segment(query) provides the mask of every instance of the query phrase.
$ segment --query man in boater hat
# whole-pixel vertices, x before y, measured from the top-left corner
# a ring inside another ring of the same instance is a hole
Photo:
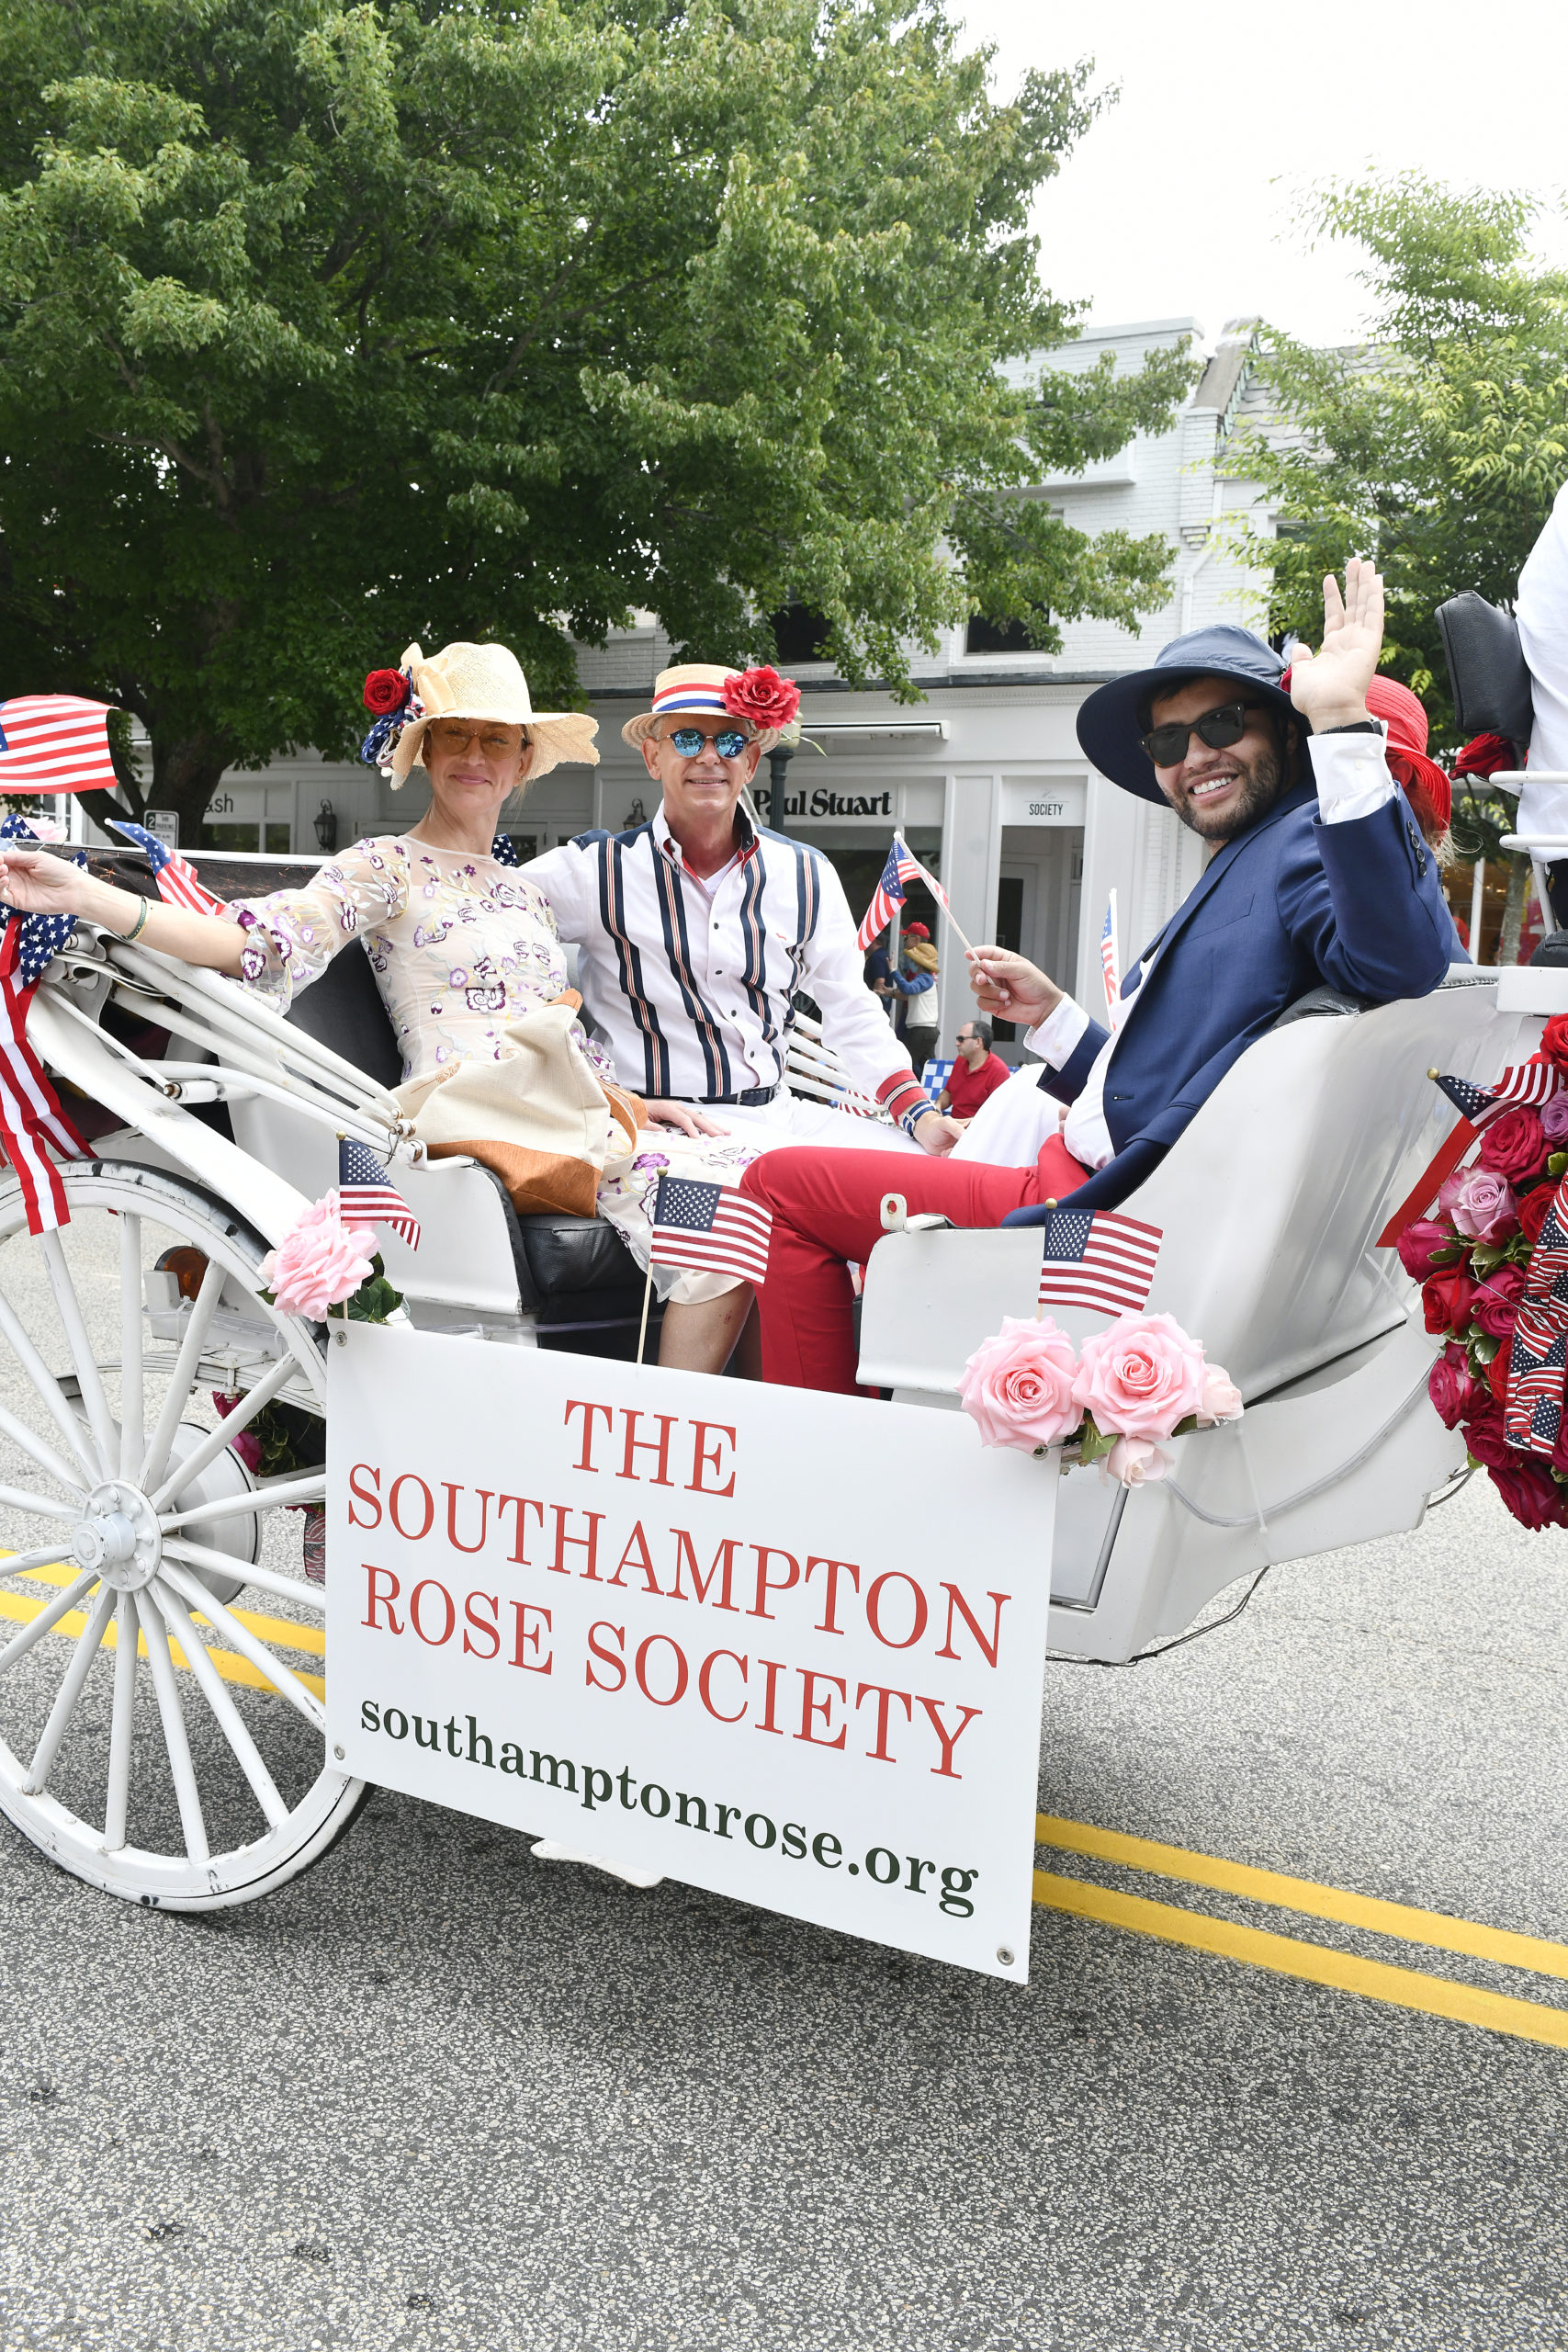
[[[651,1101],[682,1102],[761,1144],[796,1141],[946,1153],[960,1132],[930,1102],[864,975],[854,923],[835,869],[816,849],[751,824],[741,801],[761,758],[797,713],[800,690],[772,669],[688,663],[660,673],[649,708],[625,724],[622,739],[637,749],[662,797],[650,820],[619,834],[589,832],[538,857],[525,870],[547,893],[564,938],[579,945],[578,986],[623,1080]],[[891,1127],[790,1096],[783,1084],[793,1000],[798,991],[820,1008],[824,1035],[856,1085],[888,1112]]]
[[[1387,763],[1384,726],[1367,708],[1382,639],[1382,583],[1371,565],[1350,560],[1344,590],[1325,580],[1323,650],[1298,650],[1287,695],[1280,658],[1259,637],[1228,624],[1174,639],[1148,669],[1098,689],[1078,712],[1078,740],[1094,766],[1123,789],[1173,812],[1214,851],[1201,879],[1129,973],[1114,1036],[1025,959],[992,946],[972,951],[974,988],[983,1010],[1022,1023],[1044,1065],[1037,1082],[1068,1110],[1023,1167],[966,1157],[898,1170],[909,1212],[939,1212],[960,1227],[1043,1223],[1066,1193],[1077,1210],[1114,1206],[1136,1192],[1242,1053],[1299,998],[1323,985],[1377,1002],[1427,995],[1463,956],[1441,889],[1438,863]],[[845,1262],[864,1261],[879,1236],[884,1170],[852,1155],[775,1151],[745,1170],[740,1189],[773,1214],[767,1281],[761,1294],[765,1377],[848,1393],[856,1380]],[[964,1144],[1022,1082],[1017,1077],[986,1105]]]

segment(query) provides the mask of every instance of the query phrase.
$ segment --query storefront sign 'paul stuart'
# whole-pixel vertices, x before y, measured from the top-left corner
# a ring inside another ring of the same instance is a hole
[[[785,813],[791,820],[827,820],[851,818],[893,818],[894,812],[894,794],[889,790],[854,794],[819,787],[784,795]],[[771,790],[764,786],[755,787],[761,813],[765,821],[771,821]]]
[[[352,1772],[419,1796],[840,1930],[1022,1982],[1027,1976],[1041,1700],[1056,1460],[983,1450],[966,1415],[878,1405],[384,1327],[351,1325],[331,1351],[328,1737]]]

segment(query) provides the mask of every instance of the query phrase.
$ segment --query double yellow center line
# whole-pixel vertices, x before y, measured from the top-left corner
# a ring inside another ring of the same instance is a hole
[[[1100,1886],[1092,1882],[1037,1869],[1034,1904],[1362,1996],[1551,2045],[1568,2048],[1568,2009],[1491,1992],[1465,1983],[1341,1951],[1334,1947],[1245,1926],[1205,1913]],[[1371,1897],[1055,1816],[1037,1815],[1039,1845],[1434,1949],[1559,1978],[1568,1978],[1568,1946]]]

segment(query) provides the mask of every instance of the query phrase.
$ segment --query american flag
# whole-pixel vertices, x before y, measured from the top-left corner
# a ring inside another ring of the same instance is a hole
[[[1561,1091],[1564,1082],[1562,1073],[1550,1062],[1533,1060],[1506,1069],[1496,1085],[1489,1091],[1463,1079],[1434,1073],[1438,1085],[1476,1132],[1507,1111],[1541,1105]]]
[[[365,1143],[340,1136],[338,1188],[342,1215],[347,1221],[381,1222],[399,1234],[416,1250],[420,1245],[421,1226],[404,1199],[388,1181],[386,1169]]]
[[[0,905],[5,929],[0,943],[0,1145],[20,1181],[30,1234],[59,1228],[69,1221],[69,1211],[58,1170],[44,1146],[46,1141],[65,1158],[89,1157],[89,1148],[63,1111],[26,1032],[32,1000],[43,970],[69,940],[76,920],[70,914],[26,914]],[[37,841],[23,819],[9,812],[0,822],[0,840]]]
[[[227,912],[224,902],[202,887],[191,864],[144,827],[127,821],[110,820],[110,827],[148,855],[161,899],[197,913],[220,916]]]
[[[770,1211],[734,1190],[711,1182],[675,1177],[667,1173],[660,1176],[650,1221],[652,1233],[651,1263],[690,1270],[724,1272],[759,1285],[766,1277],[772,1222]]]
[[[950,911],[949,897],[937,878],[913,856],[900,836],[895,835],[881,877],[857,935],[857,945],[863,954],[904,904],[908,886],[915,880],[922,881],[943,911]]]
[[[1511,1340],[1504,1427],[1508,1443],[1521,1451],[1551,1456],[1561,1435],[1568,1352],[1568,1182],[1558,1187],[1530,1256],[1525,1295],[1520,1301]]]
[[[1114,1030],[1118,1026],[1121,1013],[1119,956],[1116,929],[1116,894],[1113,888],[1110,894],[1100,944],[1100,957],[1109,1025]]]
[[[1069,1202],[1053,1212],[1046,1235],[1036,1305],[1093,1308],[1113,1314],[1140,1311],[1148,1297],[1162,1238],[1162,1228],[1111,1212],[1074,1211]]]
[[[0,793],[112,790],[117,786],[107,734],[107,706],[68,695],[16,696],[0,703]]]

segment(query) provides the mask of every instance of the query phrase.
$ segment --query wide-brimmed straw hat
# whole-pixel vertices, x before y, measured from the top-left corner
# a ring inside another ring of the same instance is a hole
[[[454,641],[427,660],[417,642],[405,649],[400,667],[411,682],[412,700],[389,758],[392,786],[397,788],[420,759],[424,735],[432,721],[448,717],[523,727],[533,752],[525,782],[531,783],[562,761],[597,764],[599,755],[593,745],[598,721],[581,712],[535,713],[524,671],[511,650],[502,644]]]
[[[651,708],[634,717],[622,727],[622,738],[628,745],[638,746],[652,734],[659,719],[682,713],[730,717],[766,752],[799,712],[799,687],[767,666],[740,670],[723,664],[683,664],[665,669],[656,678]]]

